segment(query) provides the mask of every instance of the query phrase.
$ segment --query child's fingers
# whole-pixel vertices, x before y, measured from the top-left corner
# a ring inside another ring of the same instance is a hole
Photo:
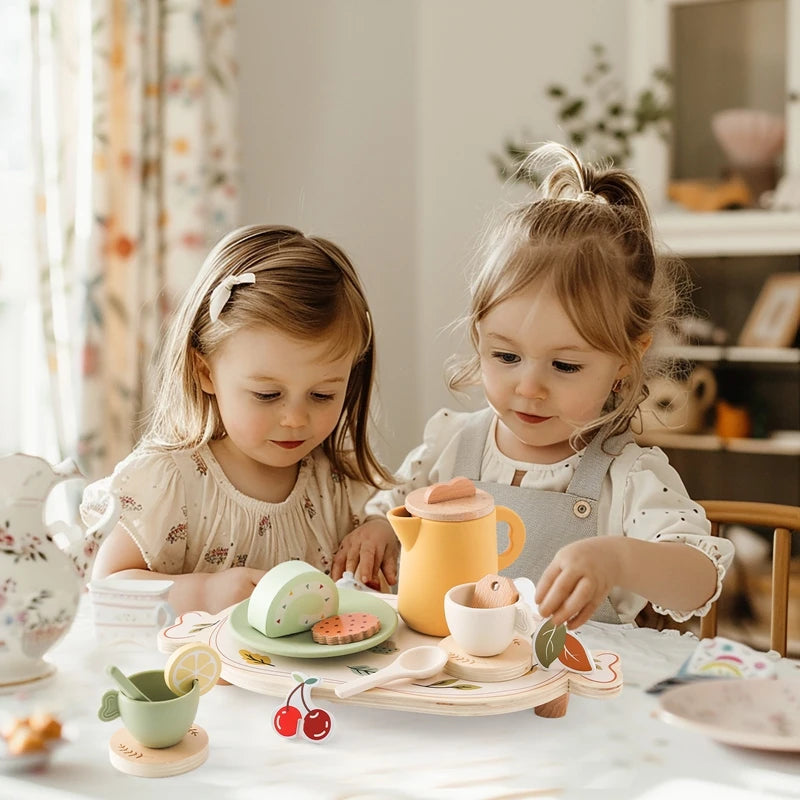
[[[572,586],[561,569],[551,564],[545,571],[537,585],[535,598],[540,614],[544,617],[550,616],[565,600],[571,590]]]
[[[381,570],[382,570],[387,583],[390,585],[395,585],[398,579],[397,568],[398,560],[396,554],[387,547],[381,562]]]
[[[551,563],[545,570],[536,585],[536,589],[534,599],[541,612],[541,607],[545,600],[553,584],[560,573],[560,569]]]
[[[355,576],[365,584],[375,583],[378,579],[379,559],[376,558],[376,549],[374,544],[369,541],[362,541],[360,549],[354,552],[356,563],[353,569]]]
[[[331,578],[335,581],[340,579],[346,569],[346,561],[347,555],[346,550],[341,548],[335,553],[331,568]]]
[[[346,555],[345,567],[346,571],[352,572],[357,579],[361,580],[361,573],[359,569],[359,565],[361,561],[361,554],[358,548],[349,548]]]
[[[561,572],[548,593],[543,604],[539,609],[543,617],[550,616],[554,625],[558,625],[568,620],[580,612],[591,597],[592,593],[591,582],[584,577],[578,577],[573,573]]]
[[[552,615],[551,619],[554,625],[559,625],[566,622],[572,625],[579,624],[581,617],[585,612],[587,608],[592,608],[592,596],[590,587],[587,587],[582,580],[569,597],[556,612]]]
[[[592,602],[584,607],[577,615],[568,621],[567,625],[568,629],[573,630],[578,628],[585,623],[588,622],[597,607],[598,603]]]

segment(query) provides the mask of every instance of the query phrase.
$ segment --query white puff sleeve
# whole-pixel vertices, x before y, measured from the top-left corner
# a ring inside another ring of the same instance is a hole
[[[684,543],[699,550],[711,560],[717,570],[717,583],[714,593],[702,607],[688,612],[672,610],[653,605],[654,611],[668,615],[678,622],[684,621],[695,615],[703,616],[720,594],[724,577],[733,559],[734,547],[730,540],[710,535],[710,525],[702,507],[690,499],[676,470],[670,465],[666,455],[658,448],[645,448],[633,464],[627,475],[624,488],[622,525],[625,535],[649,541]]]
[[[87,523],[95,520],[105,507],[102,489],[116,493],[120,501],[121,513],[118,524],[129,534],[139,549],[149,569],[158,572],[177,574],[188,571],[185,566],[188,539],[186,494],[182,475],[171,453],[142,453],[134,452],[118,465],[112,475],[90,485],[85,489],[80,509],[81,516]]]
[[[422,443],[412,450],[406,457],[394,476],[398,484],[391,489],[377,492],[365,509],[369,516],[384,515],[393,508],[404,505],[406,496],[415,489],[451,479],[459,433],[467,419],[473,415],[468,412],[457,412],[443,407],[429,419],[425,427]]]

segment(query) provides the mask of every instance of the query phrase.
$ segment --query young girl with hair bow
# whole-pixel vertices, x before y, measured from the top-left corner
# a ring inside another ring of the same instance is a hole
[[[376,352],[369,308],[355,269],[343,251],[331,242],[285,227],[254,225],[228,233],[212,250],[173,318],[159,360],[159,387],[147,434],[111,476],[87,488],[80,511],[87,521],[102,511],[99,487],[110,487],[120,497],[122,512],[118,525],[100,548],[93,575],[174,580],[169,599],[176,611],[205,610],[216,612],[248,597],[266,570],[285,560],[300,559],[338,578],[348,569],[367,584],[376,585],[381,571],[390,584],[396,581],[398,542],[382,514],[369,519],[364,510],[365,502],[389,477],[371,450],[367,429]]]

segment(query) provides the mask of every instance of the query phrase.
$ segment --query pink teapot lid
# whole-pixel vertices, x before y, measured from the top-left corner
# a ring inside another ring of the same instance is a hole
[[[495,505],[491,494],[475,487],[472,481],[464,477],[457,477],[446,483],[440,483],[414,490],[406,498],[405,507],[408,512],[415,516],[430,520],[452,522],[465,521],[478,519],[491,513]]]

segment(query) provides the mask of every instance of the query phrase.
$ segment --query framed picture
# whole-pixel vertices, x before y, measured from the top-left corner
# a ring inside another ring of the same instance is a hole
[[[793,344],[800,322],[800,273],[776,273],[768,278],[759,294],[755,304],[748,317],[739,338],[739,345],[758,347],[787,347]]]

